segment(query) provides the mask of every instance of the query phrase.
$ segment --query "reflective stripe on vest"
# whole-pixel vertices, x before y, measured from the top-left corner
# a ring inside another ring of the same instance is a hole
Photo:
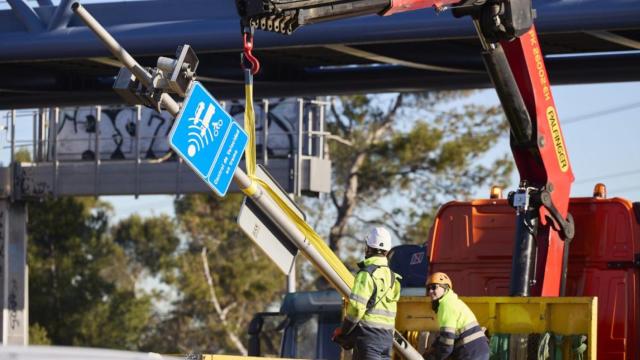
[[[368,299],[353,293],[351,293],[349,297],[350,300],[353,300],[359,303],[366,305],[368,301]]]
[[[477,326],[478,328],[479,326],[480,325],[476,322],[473,322],[467,325],[463,328],[459,330],[457,334],[459,335]]]
[[[455,342],[456,347],[464,345],[472,342],[477,339],[484,338],[485,336],[484,332],[481,330],[475,332],[470,335],[463,337],[462,337],[456,341]]]
[[[446,338],[442,336],[439,336],[439,341],[444,344],[448,346],[453,346],[455,342],[455,340],[453,339]]]
[[[389,324],[381,323],[369,320],[361,320],[360,323],[363,326],[373,328],[389,329],[393,330],[395,328],[395,324]]]
[[[449,333],[454,334],[456,333],[456,329],[452,327],[441,327],[440,330],[441,332],[445,332]]]
[[[397,312],[374,308],[367,312],[368,314],[377,315],[381,315],[395,318]]]

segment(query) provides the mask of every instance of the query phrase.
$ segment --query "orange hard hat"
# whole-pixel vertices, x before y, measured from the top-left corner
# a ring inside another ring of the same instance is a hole
[[[434,284],[445,285],[452,289],[452,284],[451,280],[448,275],[442,272],[435,272],[429,277],[427,282],[426,285]]]

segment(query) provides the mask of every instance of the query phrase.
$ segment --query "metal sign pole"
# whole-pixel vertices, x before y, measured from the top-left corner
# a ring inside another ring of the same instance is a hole
[[[58,168],[59,164],[58,159],[58,143],[57,139],[58,135],[58,128],[60,112],[60,109],[56,107],[54,113],[54,118],[51,135],[52,137],[50,141],[52,142],[53,162],[54,169],[53,172],[53,197],[57,199],[58,193]]]
[[[294,257],[294,262],[293,260],[292,265],[288,275],[286,277],[286,289],[287,293],[291,293],[296,292],[297,284],[296,280],[297,276],[296,265],[296,257]]]
[[[0,344],[5,345],[7,344],[8,322],[8,312],[5,310],[7,306],[6,296],[7,292],[5,284],[7,283],[8,269],[8,228],[9,224],[8,217],[8,213],[9,203],[8,199],[2,199],[0,202],[0,322]]]
[[[94,153],[95,159],[94,178],[94,196],[98,199],[100,180],[100,167],[101,163],[100,154],[100,136],[101,114],[101,106],[97,106],[94,108],[96,113],[95,120],[95,146]]]
[[[1,285],[0,296],[2,315],[2,326],[0,333],[3,345],[28,345],[28,307],[26,249],[26,206],[24,202],[11,202],[7,199],[1,199],[0,204],[0,258],[2,262],[0,266],[0,281]]]
[[[140,159],[140,140],[141,124],[142,110],[140,105],[136,105],[135,110],[135,130],[136,128],[135,137],[135,150],[136,154],[135,161],[135,193],[134,195],[136,199],[139,197],[139,188],[140,164],[141,160]]]
[[[11,110],[10,127],[11,140],[10,145],[11,152],[10,157],[10,163],[12,166],[15,160],[16,145],[15,136],[15,128],[16,110]]]

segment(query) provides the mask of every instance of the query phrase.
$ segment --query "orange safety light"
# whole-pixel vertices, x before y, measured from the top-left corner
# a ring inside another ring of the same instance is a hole
[[[607,193],[606,186],[602,183],[597,183],[594,187],[593,193],[593,197],[596,198],[600,198],[604,199],[607,198]]]
[[[491,187],[490,192],[490,199],[502,199],[503,197],[503,189],[499,186],[495,186],[495,185]]]

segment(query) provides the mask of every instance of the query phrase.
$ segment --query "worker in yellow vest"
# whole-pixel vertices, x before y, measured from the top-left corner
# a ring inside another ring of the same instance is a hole
[[[432,300],[432,308],[436,312],[440,328],[440,333],[430,349],[424,354],[425,360],[442,360],[446,359],[467,360],[489,360],[489,352],[488,340],[470,308],[453,292],[451,279],[444,273],[436,272],[430,276],[426,284],[427,294]]]
[[[360,270],[356,276],[346,309],[346,316],[341,327],[334,332],[333,340],[346,349],[354,348],[353,360],[368,360],[389,359],[393,341],[397,303],[400,296],[400,276],[390,270],[386,256],[391,247],[391,237],[388,231],[382,227],[376,227],[371,230],[366,239],[365,259],[358,264]]]

